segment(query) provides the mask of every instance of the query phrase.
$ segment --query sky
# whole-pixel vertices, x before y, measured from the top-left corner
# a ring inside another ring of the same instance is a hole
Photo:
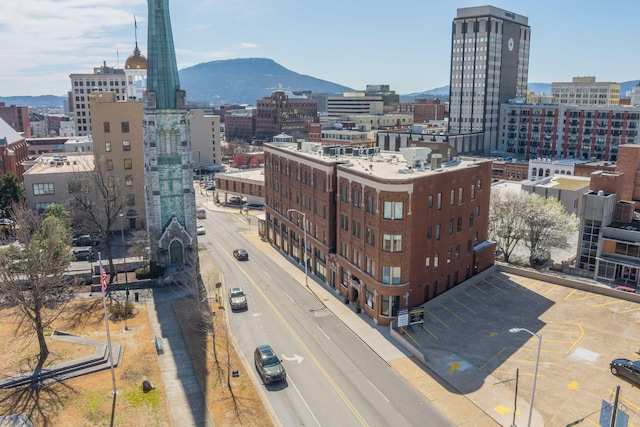
[[[565,82],[576,76],[595,76],[597,81],[620,82],[640,79],[640,57],[637,47],[637,20],[640,15],[640,2],[627,0],[592,1],[582,0],[493,1],[409,0],[394,2],[374,0],[169,0],[178,69],[210,61],[240,58],[269,58],[292,71],[362,90],[369,84],[387,84],[399,94],[420,92],[448,85],[451,42],[451,25],[458,8],[489,4],[528,17],[531,34],[529,83]],[[138,44],[143,54],[147,53],[147,5],[145,0],[0,0],[0,97],[36,95],[65,95],[70,88],[70,73],[91,73],[105,62],[109,66],[122,67],[135,46],[135,16]]]

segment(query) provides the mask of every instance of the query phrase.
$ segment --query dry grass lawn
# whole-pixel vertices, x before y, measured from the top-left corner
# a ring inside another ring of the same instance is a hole
[[[107,370],[72,379],[40,389],[0,390],[0,415],[25,412],[36,426],[172,426],[163,386],[152,332],[148,321],[147,306],[142,303],[136,305],[136,315],[127,321],[128,331],[124,331],[124,321],[110,321],[111,341],[124,345],[122,364],[115,368],[116,385],[118,392],[114,404],[111,371]],[[193,298],[174,301],[174,309],[179,318],[201,388],[206,391],[207,405],[217,427],[234,426],[273,426],[272,421],[252,381],[231,343],[227,343],[223,312],[216,302],[212,308],[215,315],[217,364],[214,356],[212,336],[193,326],[198,324]],[[28,371],[35,364],[38,348],[35,337],[14,335],[16,321],[10,308],[1,308],[0,314],[0,375],[9,376]],[[57,330],[106,342],[106,334],[102,301],[98,293],[91,298],[83,298],[72,301],[53,327]],[[47,338],[50,354],[47,364],[52,365],[92,354],[94,348]],[[146,376],[156,388],[148,393],[143,393],[141,383]],[[239,371],[237,378],[229,374],[233,370]]]
[[[40,389],[0,390],[0,414],[27,413],[35,426],[132,426],[170,426],[167,403],[164,396],[155,348],[146,310],[146,304],[137,304],[135,316],[127,321],[130,331],[124,331],[124,322],[110,322],[111,341],[124,345],[122,364],[115,368],[116,385],[118,392],[114,403],[111,371],[107,370],[71,379],[62,383],[49,386]],[[24,371],[35,364],[38,348],[36,340],[29,336],[15,336],[15,319],[10,308],[2,308],[0,312],[0,375],[9,376]],[[63,315],[55,322],[54,329],[97,340],[106,341],[106,334],[102,301],[99,296],[73,300]],[[91,354],[94,348],[48,338],[47,342],[51,353],[46,364],[55,364]],[[148,393],[143,393],[141,384],[145,376],[157,387]]]

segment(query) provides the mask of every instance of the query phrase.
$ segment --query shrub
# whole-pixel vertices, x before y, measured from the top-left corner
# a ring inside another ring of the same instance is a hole
[[[126,301],[123,303],[117,301],[110,305],[108,309],[111,320],[118,320],[132,317],[134,310],[134,305],[131,301]]]
[[[137,279],[151,279],[159,277],[163,274],[164,270],[161,266],[155,265],[150,265],[146,264],[140,268],[135,270],[135,274]]]

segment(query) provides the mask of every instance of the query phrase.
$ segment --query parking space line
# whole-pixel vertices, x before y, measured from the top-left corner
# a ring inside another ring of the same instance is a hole
[[[488,292],[487,292],[478,286],[474,283],[472,286],[481,292],[485,294],[488,294]]]
[[[443,304],[441,304],[442,309],[443,308],[458,319],[463,323],[466,323],[466,321],[460,317],[453,311],[451,310]]]
[[[627,302],[624,300],[615,300],[617,301],[613,301],[605,303],[595,305],[594,307],[601,307],[616,304],[624,302]]]
[[[451,299],[473,314],[476,314],[476,312],[471,309],[457,299],[457,298],[454,297]]]
[[[422,328],[423,330],[431,335],[433,338],[437,340],[438,338],[435,334],[431,332],[428,328],[424,327],[424,323],[422,326]]]
[[[467,296],[475,301],[480,304],[486,307],[489,306],[483,302],[480,300],[479,300],[472,295],[466,291],[463,292],[467,295]]]
[[[435,319],[439,322],[445,327],[450,330],[452,329],[444,322],[436,316],[433,312],[429,311],[427,312]]]
[[[546,291],[543,295],[545,295],[545,296],[552,292],[556,288],[559,286],[555,284],[551,286],[550,289]]]
[[[497,290],[506,294],[508,294],[508,292],[497,286],[493,283],[488,281],[489,280],[483,279],[483,283],[484,282],[493,287]]]
[[[508,348],[506,347],[504,347],[497,353],[492,357],[484,364],[480,367],[481,370],[485,370],[483,369],[490,363],[496,359]]]
[[[618,314],[625,314],[631,312],[640,310],[640,307],[637,307],[639,308],[635,308],[626,310],[619,311]]]
[[[422,347],[416,339],[414,339],[412,335],[405,329],[403,329],[405,335],[412,341],[413,341],[414,345],[415,345],[420,348],[422,348]]]
[[[578,332],[575,332],[563,330],[545,330],[546,335],[547,334],[552,332],[554,333],[567,334],[571,335],[572,334],[576,334],[580,335],[582,333]]]
[[[565,354],[569,354],[582,339],[585,335],[584,330],[581,324],[579,323],[568,323],[564,323],[568,325],[573,325],[579,328],[580,333],[580,337],[572,344],[566,352]],[[560,322],[558,323],[562,323],[564,322]]]

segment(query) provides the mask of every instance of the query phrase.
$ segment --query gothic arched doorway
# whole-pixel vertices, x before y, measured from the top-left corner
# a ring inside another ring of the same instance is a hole
[[[169,250],[170,254],[170,261],[171,265],[182,265],[184,262],[183,244],[177,239],[171,242]]]

